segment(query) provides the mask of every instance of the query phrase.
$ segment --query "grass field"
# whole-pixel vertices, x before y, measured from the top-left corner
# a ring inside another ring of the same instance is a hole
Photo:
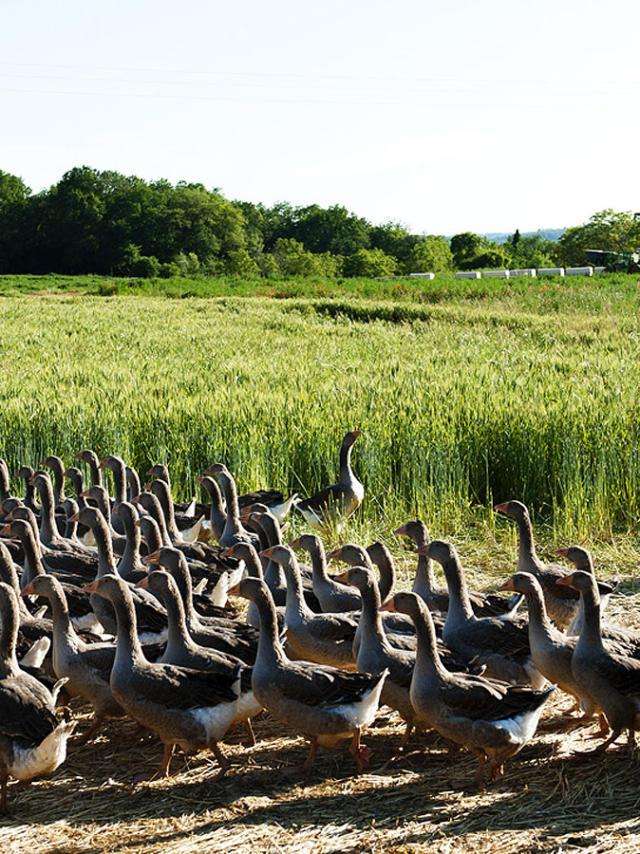
[[[263,283],[240,283],[232,295],[226,284],[176,282],[174,297],[208,286],[207,294],[183,300],[138,293],[150,285],[74,279],[0,279],[0,359],[0,452],[13,470],[23,460],[35,465],[53,451],[70,464],[74,451],[92,446],[100,455],[116,451],[143,473],[156,459],[169,462],[177,499],[193,495],[198,474],[214,460],[223,460],[238,477],[240,490],[268,485],[306,494],[333,480],[337,469],[337,449],[346,429],[362,428],[352,461],[367,490],[364,505],[347,526],[343,538],[360,542],[384,538],[398,561],[399,587],[407,589],[414,561],[389,531],[412,516],[423,517],[435,535],[455,540],[474,587],[494,587],[515,568],[515,526],[494,516],[492,503],[517,497],[532,505],[541,554],[577,539],[593,547],[600,575],[624,578],[611,610],[624,623],[640,627],[637,563],[639,501],[640,290],[635,276],[570,282],[434,282],[350,283],[350,293],[319,293],[336,283],[281,283],[270,299]],[[454,852],[638,851],[637,756],[614,750],[603,759],[573,755],[593,745],[594,730],[541,734],[509,764],[503,781],[474,796],[452,791],[451,779],[473,775],[475,759],[468,755],[449,760],[442,744],[430,735],[418,737],[405,753],[396,753],[403,727],[394,715],[381,713],[364,740],[374,750],[370,772],[354,779],[348,759],[339,752],[321,752],[315,774],[305,783],[291,782],[280,768],[302,761],[303,741],[265,716],[257,722],[258,745],[247,751],[235,734],[224,744],[234,763],[229,776],[214,784],[215,762],[205,754],[174,759],[175,776],[165,782],[135,785],[132,777],[159,762],[159,744],[139,741],[130,722],[114,722],[91,747],[72,747],[68,761],[50,778],[15,796],[16,815],[0,826],[0,848],[12,854],[25,851],[70,854],[85,852],[260,852],[423,851]],[[567,698],[558,696],[549,713],[568,708]]]
[[[364,434],[354,450],[354,463],[368,491],[362,517],[376,528],[422,514],[440,532],[451,532],[474,521],[492,525],[491,503],[518,496],[564,536],[604,538],[637,530],[640,494],[638,391],[640,384],[639,290],[633,277],[616,277],[604,285],[590,280],[569,284],[471,282],[470,286],[498,288],[495,294],[467,294],[468,283],[440,283],[440,301],[400,297],[293,297],[281,300],[237,296],[175,300],[146,296],[4,298],[0,303],[2,376],[0,422],[1,452],[13,467],[25,460],[35,463],[53,451],[69,462],[77,449],[90,445],[100,454],[115,452],[142,470],[156,458],[169,461],[178,498],[193,494],[197,475],[215,459],[225,460],[244,488],[266,484],[305,494],[331,481],[337,466],[337,449],[344,431],[359,426]]]

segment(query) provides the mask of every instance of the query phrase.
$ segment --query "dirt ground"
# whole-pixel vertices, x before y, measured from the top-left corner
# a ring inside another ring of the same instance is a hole
[[[128,854],[206,852],[440,852],[621,852],[640,851],[640,820],[639,753],[615,744],[604,756],[588,757],[577,753],[597,746],[597,726],[578,727],[568,732],[539,731],[534,740],[507,764],[504,777],[477,794],[464,794],[452,788],[452,782],[472,779],[477,759],[464,751],[450,758],[441,740],[431,732],[415,736],[403,752],[399,748],[403,727],[396,715],[383,708],[362,740],[373,750],[368,772],[354,776],[354,764],[346,750],[320,751],[312,776],[303,781],[287,776],[283,769],[303,763],[307,749],[303,740],[265,714],[254,720],[258,745],[246,749],[242,731],[231,734],[223,746],[233,765],[226,776],[218,781],[216,758],[205,752],[189,758],[177,752],[169,781],[134,783],[135,777],[158,766],[162,750],[157,738],[140,739],[131,721],[113,721],[92,744],[70,747],[68,759],[53,776],[18,792],[11,784],[9,795],[15,812],[0,825],[0,850],[3,854],[105,852]],[[626,623],[640,624],[640,594],[615,598],[610,614],[622,614]],[[541,727],[571,706],[570,698],[559,694],[547,707]],[[81,729],[89,718],[82,708]]]

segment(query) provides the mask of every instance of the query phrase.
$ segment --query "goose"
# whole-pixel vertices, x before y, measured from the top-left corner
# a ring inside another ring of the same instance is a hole
[[[445,668],[438,652],[432,616],[425,602],[416,593],[398,593],[383,607],[404,613],[414,621],[418,643],[417,655],[410,690],[411,701],[416,714],[416,721],[425,726],[433,728],[450,741],[463,746],[475,753],[479,760],[477,771],[470,788],[476,789],[482,784],[486,761],[489,760],[489,777],[492,781],[503,772],[504,762],[519,751],[534,736],[543,708],[556,686],[539,691],[467,673],[453,673]]]
[[[369,762],[369,751],[360,743],[361,731],[373,721],[387,673],[375,675],[352,673],[314,663],[288,660],[279,639],[273,599],[265,583],[255,578],[245,578],[229,592],[233,595],[240,595],[255,602],[260,616],[260,631],[257,654],[253,670],[252,687],[257,700],[276,718],[304,736],[311,742],[309,754],[301,770],[304,774],[310,772],[319,746],[331,747],[350,738],[349,750],[360,772]]]
[[[227,771],[229,762],[220,749],[219,742],[232,724],[236,712],[240,678],[240,666],[231,674],[212,673],[168,664],[150,663],[143,654],[136,625],[136,615],[130,589],[124,580],[111,573],[96,579],[84,591],[108,599],[114,609],[117,625],[117,646],[110,678],[111,693],[126,713],[138,723],[156,733],[164,744],[164,751],[158,774],[159,778],[169,776],[170,763],[176,744],[188,754],[206,748],[212,750],[220,766],[219,777]]]
[[[350,461],[353,446],[358,438],[363,433],[359,430],[354,430],[347,433],[343,440],[340,451],[340,469],[338,482],[322,490],[308,498],[297,502],[296,509],[312,527],[320,528],[328,526],[334,526],[339,530],[343,521],[355,512],[362,502],[364,495],[364,488],[353,472]]]
[[[39,681],[22,670],[17,660],[15,650],[19,620],[18,605],[13,588],[0,582],[0,812],[7,814],[7,785],[9,776],[25,782],[50,773],[65,761],[67,741],[76,725],[74,721],[58,721],[55,712],[55,701],[63,682],[56,683],[53,692],[49,692]]]

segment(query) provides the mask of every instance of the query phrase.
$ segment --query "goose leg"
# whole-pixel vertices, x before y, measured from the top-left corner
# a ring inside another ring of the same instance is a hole
[[[369,763],[371,752],[368,748],[360,745],[360,741],[361,731],[359,727],[355,729],[353,737],[350,744],[349,750],[355,761],[359,772],[361,772]]]
[[[217,742],[214,741],[211,745],[211,748],[217,760],[220,767],[220,770],[214,779],[219,779],[226,774],[231,764],[230,760],[223,754]]]
[[[251,748],[256,745],[256,740],[255,736],[250,719],[246,719],[244,722],[244,726],[247,733],[248,739],[248,744]]]
[[[165,744],[162,762],[161,763],[160,768],[157,774],[158,778],[165,778],[169,776],[169,769],[171,761],[175,748],[175,744]]]

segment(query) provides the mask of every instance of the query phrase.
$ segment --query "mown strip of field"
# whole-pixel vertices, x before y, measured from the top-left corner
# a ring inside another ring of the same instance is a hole
[[[337,470],[336,450],[345,431],[358,425],[364,432],[354,452],[354,465],[368,489],[362,516],[376,525],[423,514],[443,533],[479,516],[489,519],[491,502],[517,496],[553,518],[555,527],[567,535],[607,536],[612,530],[634,530],[640,501],[639,407],[640,329],[637,311],[631,310],[632,291],[626,287],[598,296],[597,309],[545,305],[546,294],[538,289],[535,303],[520,302],[511,295],[478,300],[452,299],[442,303],[372,301],[343,298],[271,300],[235,297],[179,300],[145,297],[76,297],[6,298],[0,301],[2,377],[0,396],[0,452],[14,468],[21,460],[36,464],[51,451],[70,461],[75,450],[91,445],[100,455],[115,451],[143,471],[156,459],[168,460],[179,497],[196,491],[196,476],[215,459],[225,460],[243,487],[266,485],[307,493],[331,481]]]

